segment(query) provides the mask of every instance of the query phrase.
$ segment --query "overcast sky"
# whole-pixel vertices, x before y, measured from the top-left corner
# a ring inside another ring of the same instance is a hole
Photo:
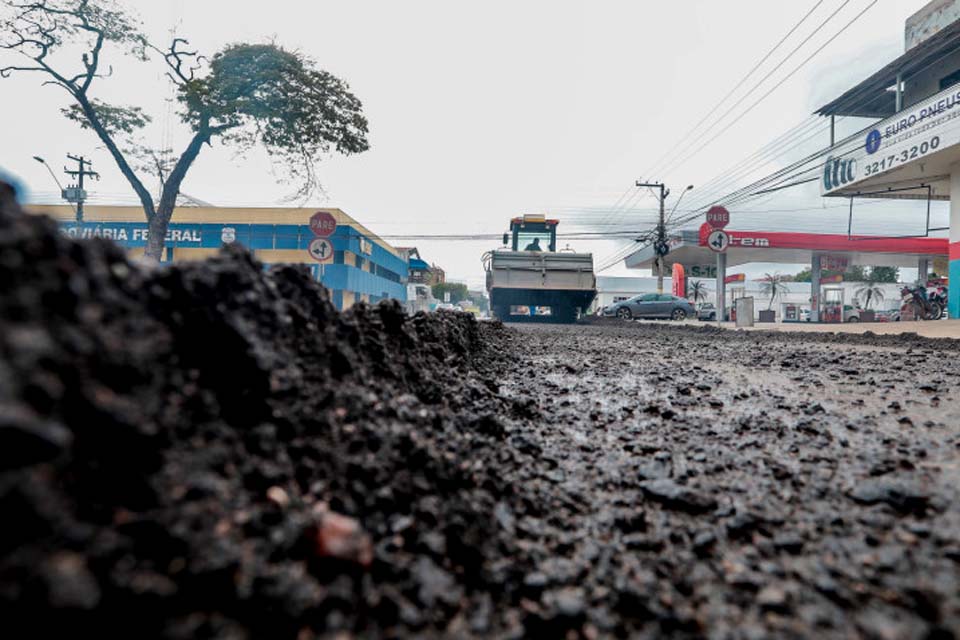
[[[757,0],[621,1],[526,0],[467,2],[445,0],[369,1],[131,0],[121,3],[140,15],[150,38],[161,43],[173,28],[203,52],[212,53],[231,42],[273,40],[311,55],[322,67],[346,80],[362,102],[370,123],[371,150],[358,156],[324,158],[318,168],[326,193],[309,204],[340,207],[379,234],[502,233],[511,215],[545,212],[561,219],[561,231],[603,230],[618,222],[640,230],[652,223],[655,201],[650,195],[632,200],[626,210],[609,211],[637,178],[664,179],[678,194],[686,184],[702,185],[807,118],[813,110],[902,53],[904,19],[924,5],[926,0],[882,0],[720,137],[668,171],[647,173],[817,2]],[[100,201],[132,203],[131,191],[96,138],[59,116],[67,97],[55,87],[39,87],[39,76],[20,75],[0,82],[4,128],[0,166],[24,179],[37,200],[48,199],[56,188],[47,172],[30,157],[41,154],[58,168],[67,152],[91,155],[104,179],[93,185]],[[228,148],[205,149],[184,183],[183,192],[218,205],[270,205],[288,193],[263,155],[237,156]],[[95,94],[107,100],[144,107],[156,120],[143,138],[148,145],[182,147],[185,141],[160,64],[122,60],[113,52],[114,76],[96,83]],[[797,229],[846,228],[846,211],[809,189],[783,193],[732,212],[732,228]],[[426,259],[444,267],[451,278],[482,283],[481,254],[496,242],[396,240],[397,245],[416,244]],[[873,1],[851,0],[832,20],[730,115],[731,121]],[[725,105],[734,103],[845,1],[824,0],[817,11]],[[915,208],[886,204],[857,215],[864,233],[875,220],[908,233],[923,227]],[[574,248],[594,252],[598,264],[620,247],[623,241],[575,241]],[[694,149],[713,138],[710,132],[692,136]],[[696,187],[679,208],[699,203]],[[810,140],[811,149],[829,142],[825,133]],[[638,275],[617,266],[602,275]],[[780,164],[799,157],[802,147],[775,161]],[[853,131],[866,123],[845,122],[841,126]]]

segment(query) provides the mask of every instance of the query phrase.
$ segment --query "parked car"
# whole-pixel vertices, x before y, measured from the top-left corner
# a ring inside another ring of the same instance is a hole
[[[843,316],[843,322],[854,323],[860,322],[860,315],[863,309],[850,305],[844,305]],[[807,309],[802,309],[799,316],[801,321],[806,322],[811,322],[811,310]],[[824,309],[821,309],[821,321],[823,321]]]
[[[713,303],[703,303],[699,305],[697,312],[697,319],[701,321],[715,321],[717,316],[716,308]]]
[[[898,322],[900,319],[900,309],[889,309],[887,310],[879,310],[875,312],[876,322]]]
[[[605,308],[603,312],[604,316],[614,316],[622,319],[641,318],[667,318],[675,320],[681,320],[694,316],[696,312],[694,306],[686,299],[668,294],[647,293],[639,295],[629,299],[615,303]]]
[[[843,322],[853,323],[860,322],[860,318],[862,311],[862,309],[858,307],[850,305],[844,305],[843,316]]]

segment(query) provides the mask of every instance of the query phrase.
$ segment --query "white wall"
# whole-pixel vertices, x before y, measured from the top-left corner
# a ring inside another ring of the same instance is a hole
[[[776,311],[779,319],[782,304],[796,304],[808,309],[810,302],[810,283],[788,282],[783,284],[788,288],[788,293],[778,297],[770,308]],[[727,284],[727,304],[731,304],[734,289],[744,288],[743,295],[754,297],[754,306],[755,312],[768,309],[769,297],[763,293],[762,282],[757,280],[750,280],[745,282]],[[899,283],[878,283],[883,293],[883,299],[871,301],[870,310],[878,310],[899,309],[901,305],[900,289],[905,285]],[[854,305],[858,302],[857,293],[865,284],[861,282],[846,282],[833,284],[824,284],[823,288],[839,288],[843,290],[844,305]],[[708,302],[716,302],[713,280],[708,281],[709,293]]]
[[[644,293],[657,292],[657,277],[597,277],[598,293],[591,310],[612,304],[620,299],[624,299]],[[789,292],[775,299],[772,307],[779,315],[782,303],[797,304],[809,309],[810,297],[810,282],[785,282]],[[762,293],[762,281],[756,280],[727,284],[726,289],[728,306],[731,302],[734,290],[743,289],[743,295],[755,297],[754,307],[756,312],[767,309],[769,298]],[[900,283],[883,283],[878,285],[883,291],[883,300],[873,301],[869,307],[873,310],[899,309],[901,303],[900,290],[904,285]],[[847,282],[834,284],[824,284],[825,288],[843,288],[844,304],[854,304],[856,292],[865,285],[861,282]],[[689,282],[702,281],[707,285],[708,295],[702,302],[716,303],[715,286],[715,279],[690,279]],[[664,278],[664,292],[670,293],[672,282],[670,278]]]

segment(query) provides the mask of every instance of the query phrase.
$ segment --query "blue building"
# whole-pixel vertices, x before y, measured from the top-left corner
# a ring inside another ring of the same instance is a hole
[[[162,261],[198,260],[211,256],[226,242],[239,242],[252,250],[258,260],[266,264],[303,264],[308,266],[314,277],[330,291],[333,302],[341,311],[360,301],[372,303],[391,298],[406,303],[409,266],[405,256],[340,209],[274,208],[227,208],[202,206],[198,207],[178,207],[171,218]],[[148,238],[148,226],[140,207],[86,205],[83,222],[77,222],[72,208],[65,205],[37,205],[28,208],[34,213],[44,213],[60,221],[64,234],[80,238],[99,237],[108,238],[127,248],[132,255],[142,254]],[[321,235],[316,234],[310,223],[319,217],[328,222]]]

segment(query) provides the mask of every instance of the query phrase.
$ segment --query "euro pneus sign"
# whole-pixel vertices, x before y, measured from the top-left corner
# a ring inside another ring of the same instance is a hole
[[[935,152],[960,143],[960,86],[955,85],[879,123],[861,137],[845,145],[838,146],[824,164],[821,179],[821,193],[825,195],[854,186],[858,183],[906,166],[927,157]]]

